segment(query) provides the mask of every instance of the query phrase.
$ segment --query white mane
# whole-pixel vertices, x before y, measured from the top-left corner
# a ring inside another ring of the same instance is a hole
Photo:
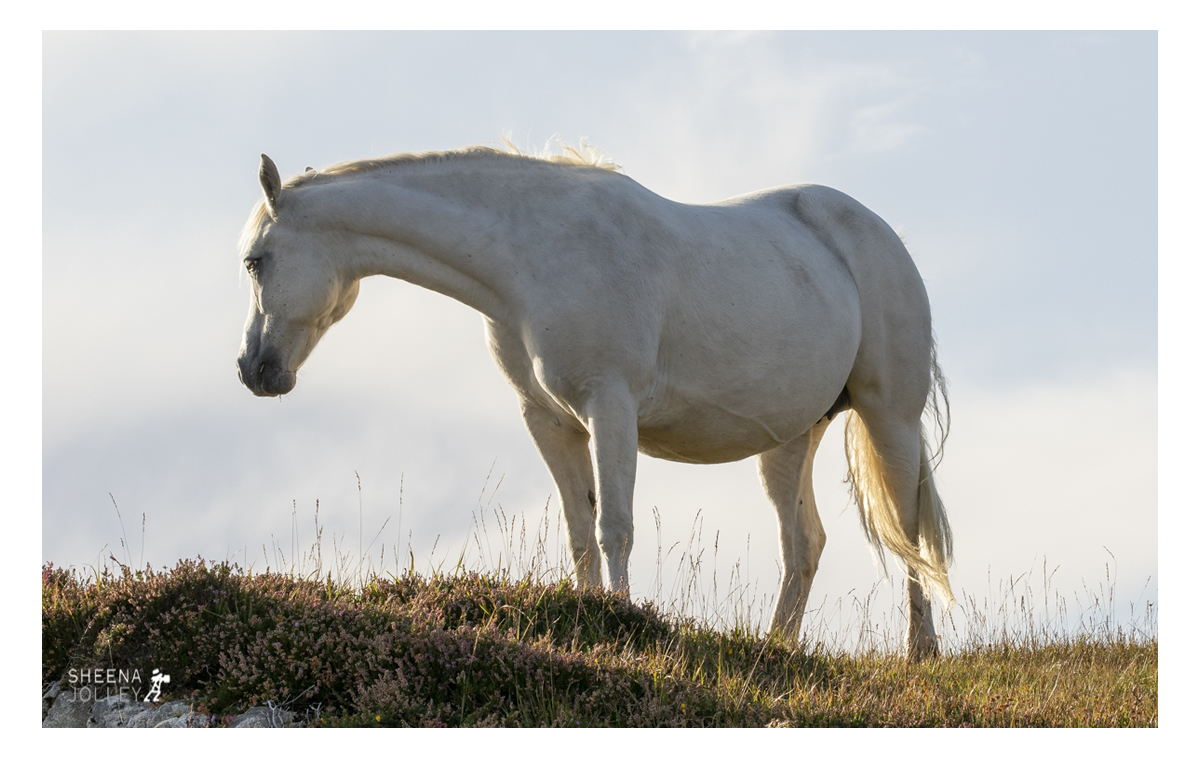
[[[547,150],[539,154],[522,153],[509,139],[503,139],[504,149],[483,145],[471,146],[455,150],[418,153],[402,153],[371,159],[365,159],[336,163],[319,170],[309,171],[291,178],[283,185],[283,189],[299,187],[347,175],[403,165],[421,165],[468,160],[511,160],[536,161],[569,166],[597,168],[610,171],[619,170],[620,166],[607,158],[595,147],[581,142],[578,149],[559,142],[560,152],[551,153]]]

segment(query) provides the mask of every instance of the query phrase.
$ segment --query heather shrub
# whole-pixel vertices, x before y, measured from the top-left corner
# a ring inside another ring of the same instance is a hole
[[[54,567],[53,563],[47,563],[42,570],[42,677],[44,682],[59,678],[67,668],[71,658],[71,654],[82,638],[84,630],[93,617],[99,591],[97,584],[83,581],[76,572]]]
[[[192,697],[216,715],[265,702],[284,703],[295,709],[319,708],[331,722],[422,725],[569,723],[581,711],[610,723],[696,723],[719,717],[720,709],[707,701],[702,688],[655,678],[628,665],[629,654],[664,647],[673,629],[653,608],[598,589],[576,590],[568,584],[506,583],[496,577],[467,572],[458,576],[375,578],[356,594],[327,583],[270,573],[251,576],[228,564],[207,565],[202,561],[182,561],[171,571],[128,572],[89,585],[75,574],[47,568],[43,578],[43,673],[48,681],[62,676],[68,665],[170,671],[172,693]],[[621,715],[634,702],[644,706],[636,716]]]
[[[437,575],[428,579],[409,573],[397,580],[375,579],[367,585],[363,598],[373,603],[393,602],[430,615],[439,614],[447,627],[491,625],[502,631],[513,629],[518,636],[536,638],[544,635],[586,649],[600,643],[628,645],[640,649],[666,638],[672,629],[650,603],[634,604],[600,588],[576,589],[571,581],[564,579],[552,584],[540,584],[528,580],[512,582],[500,575],[465,572],[453,576]]]

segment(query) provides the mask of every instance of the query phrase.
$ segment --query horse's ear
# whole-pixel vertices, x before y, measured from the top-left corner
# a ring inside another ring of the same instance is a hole
[[[262,153],[259,173],[259,177],[264,193],[267,207],[272,217],[276,216],[276,206],[281,190],[281,181],[279,172],[274,162],[266,155]]]
[[[306,173],[315,171],[315,169],[314,168],[310,166],[306,166],[305,171]]]

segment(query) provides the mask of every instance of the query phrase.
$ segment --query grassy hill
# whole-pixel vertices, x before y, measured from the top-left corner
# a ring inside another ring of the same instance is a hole
[[[566,580],[545,582],[496,573],[374,575],[350,587],[331,579],[245,571],[232,564],[182,561],[169,571],[101,571],[89,579],[49,564],[42,568],[43,681],[63,679],[71,668],[159,669],[172,677],[164,698],[191,698],[199,709],[220,718],[258,704],[281,704],[318,726],[1157,726],[1157,635],[1095,634],[978,638],[928,663],[909,664],[892,651],[835,652],[813,643],[797,646],[739,629],[718,629],[599,589],[577,590]]]

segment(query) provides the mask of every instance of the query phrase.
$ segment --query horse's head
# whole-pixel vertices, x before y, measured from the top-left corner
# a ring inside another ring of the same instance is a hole
[[[256,396],[274,396],[288,393],[296,384],[296,373],[327,329],[347,313],[358,295],[358,280],[336,266],[333,235],[305,223],[309,215],[291,204],[293,190],[283,188],[277,168],[270,158],[263,154],[259,175],[265,197],[252,214],[242,239],[242,263],[250,276],[252,287],[250,309],[237,362],[240,379]]]

